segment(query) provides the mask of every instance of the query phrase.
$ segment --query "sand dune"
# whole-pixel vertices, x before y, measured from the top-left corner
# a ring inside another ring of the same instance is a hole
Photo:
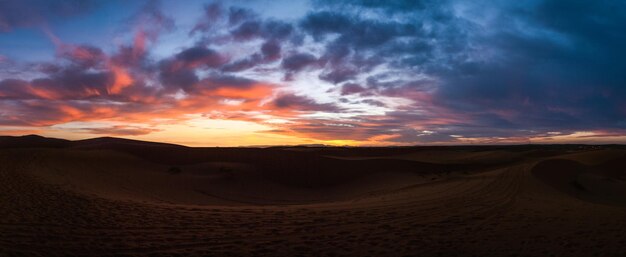
[[[518,160],[521,156],[521,154],[512,152],[499,150],[491,151],[461,151],[439,150],[432,151],[423,151],[393,156],[387,156],[386,158],[402,160],[407,160],[443,164],[486,164],[509,163]]]
[[[571,160],[579,162],[583,164],[590,165],[595,165],[603,163],[614,160],[623,160],[626,156],[626,149],[597,149],[595,150],[579,151],[572,153],[562,155],[557,158]]]
[[[317,202],[324,202],[351,199],[378,189],[384,189],[404,186],[425,181],[427,177],[407,172],[390,172],[382,176],[374,174],[365,174],[350,180],[337,176],[327,175],[331,179],[340,179],[335,183],[330,183],[326,186],[309,187],[299,180],[294,181],[292,176],[275,177],[281,173],[262,173],[252,164],[229,162],[208,162],[174,166],[150,162],[131,155],[107,150],[82,151],[71,149],[69,150],[41,150],[23,151],[19,154],[35,156],[33,164],[37,169],[31,169],[30,173],[45,183],[59,185],[79,193],[92,194],[105,198],[160,203],[210,205],[234,205],[251,204],[255,205],[278,204],[299,204]]]
[[[618,159],[611,159],[604,156],[599,156],[597,152],[592,152],[587,154],[580,154],[575,156],[590,163],[597,163],[594,165],[587,165],[577,161],[572,160],[571,155],[563,156],[569,159],[552,159],[539,162],[532,170],[533,174],[544,182],[565,193],[579,199],[593,202],[609,204],[614,204],[626,206],[626,166],[621,155],[616,155]],[[599,158],[604,162],[598,161]]]
[[[10,146],[0,145],[0,256],[108,256],[112,255],[133,256],[620,256],[626,255],[626,205],[620,200],[624,199],[624,165],[618,148],[590,149],[579,146],[549,146],[498,148],[413,148],[391,149],[309,148],[295,152],[293,148],[243,149],[188,148],[179,146],[101,139],[97,144],[70,142],[52,145],[28,143],[29,147],[16,147],[15,139]],[[440,152],[444,157],[430,163],[432,152]],[[469,173],[458,160],[475,164]],[[397,156],[411,156],[401,160]]]

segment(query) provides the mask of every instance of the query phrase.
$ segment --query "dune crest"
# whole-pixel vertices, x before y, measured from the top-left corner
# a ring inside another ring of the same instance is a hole
[[[548,159],[540,162],[532,168],[532,172],[534,176],[558,190],[579,199],[596,203],[611,204],[626,206],[626,182],[625,178],[626,170],[622,160],[619,158],[619,165],[616,165],[616,160],[612,159],[595,165],[588,165],[569,159]],[[585,160],[597,157],[597,154],[592,153],[593,156],[586,156]]]

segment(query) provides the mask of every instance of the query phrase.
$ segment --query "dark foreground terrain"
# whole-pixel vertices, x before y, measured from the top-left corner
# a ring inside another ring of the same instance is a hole
[[[0,137],[0,256],[343,256],[626,256],[626,148],[618,146],[555,145],[545,146],[401,147],[394,148],[288,147],[256,148],[195,148],[110,138],[73,141],[28,136],[24,137]]]

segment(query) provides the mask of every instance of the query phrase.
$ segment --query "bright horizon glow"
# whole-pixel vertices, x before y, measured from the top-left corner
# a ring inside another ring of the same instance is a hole
[[[588,132],[582,132],[571,135],[511,140],[496,139],[492,141],[461,139],[461,143],[398,144],[392,144],[382,141],[374,140],[365,142],[349,140],[320,140],[287,136],[259,131],[234,131],[227,133],[208,133],[202,128],[195,128],[173,125],[172,132],[163,131],[155,132],[147,135],[127,136],[109,135],[82,133],[67,133],[63,131],[24,131],[16,134],[4,133],[0,130],[1,135],[22,136],[35,134],[47,137],[71,140],[79,140],[103,137],[113,137],[144,141],[176,144],[191,147],[241,147],[274,146],[316,145],[339,146],[367,147],[408,146],[446,146],[471,144],[476,145],[500,145],[547,144],[621,144],[626,141],[626,136],[614,136],[598,135]],[[210,129],[220,130],[219,126]],[[241,144],[242,140],[250,144]],[[283,142],[277,145],[276,141]]]

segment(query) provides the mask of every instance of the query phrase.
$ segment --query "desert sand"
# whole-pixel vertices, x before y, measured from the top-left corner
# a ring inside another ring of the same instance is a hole
[[[362,148],[336,147],[196,148],[111,138],[73,141],[28,136],[24,137],[0,137],[0,256],[626,256],[626,148],[621,146],[554,145]]]

